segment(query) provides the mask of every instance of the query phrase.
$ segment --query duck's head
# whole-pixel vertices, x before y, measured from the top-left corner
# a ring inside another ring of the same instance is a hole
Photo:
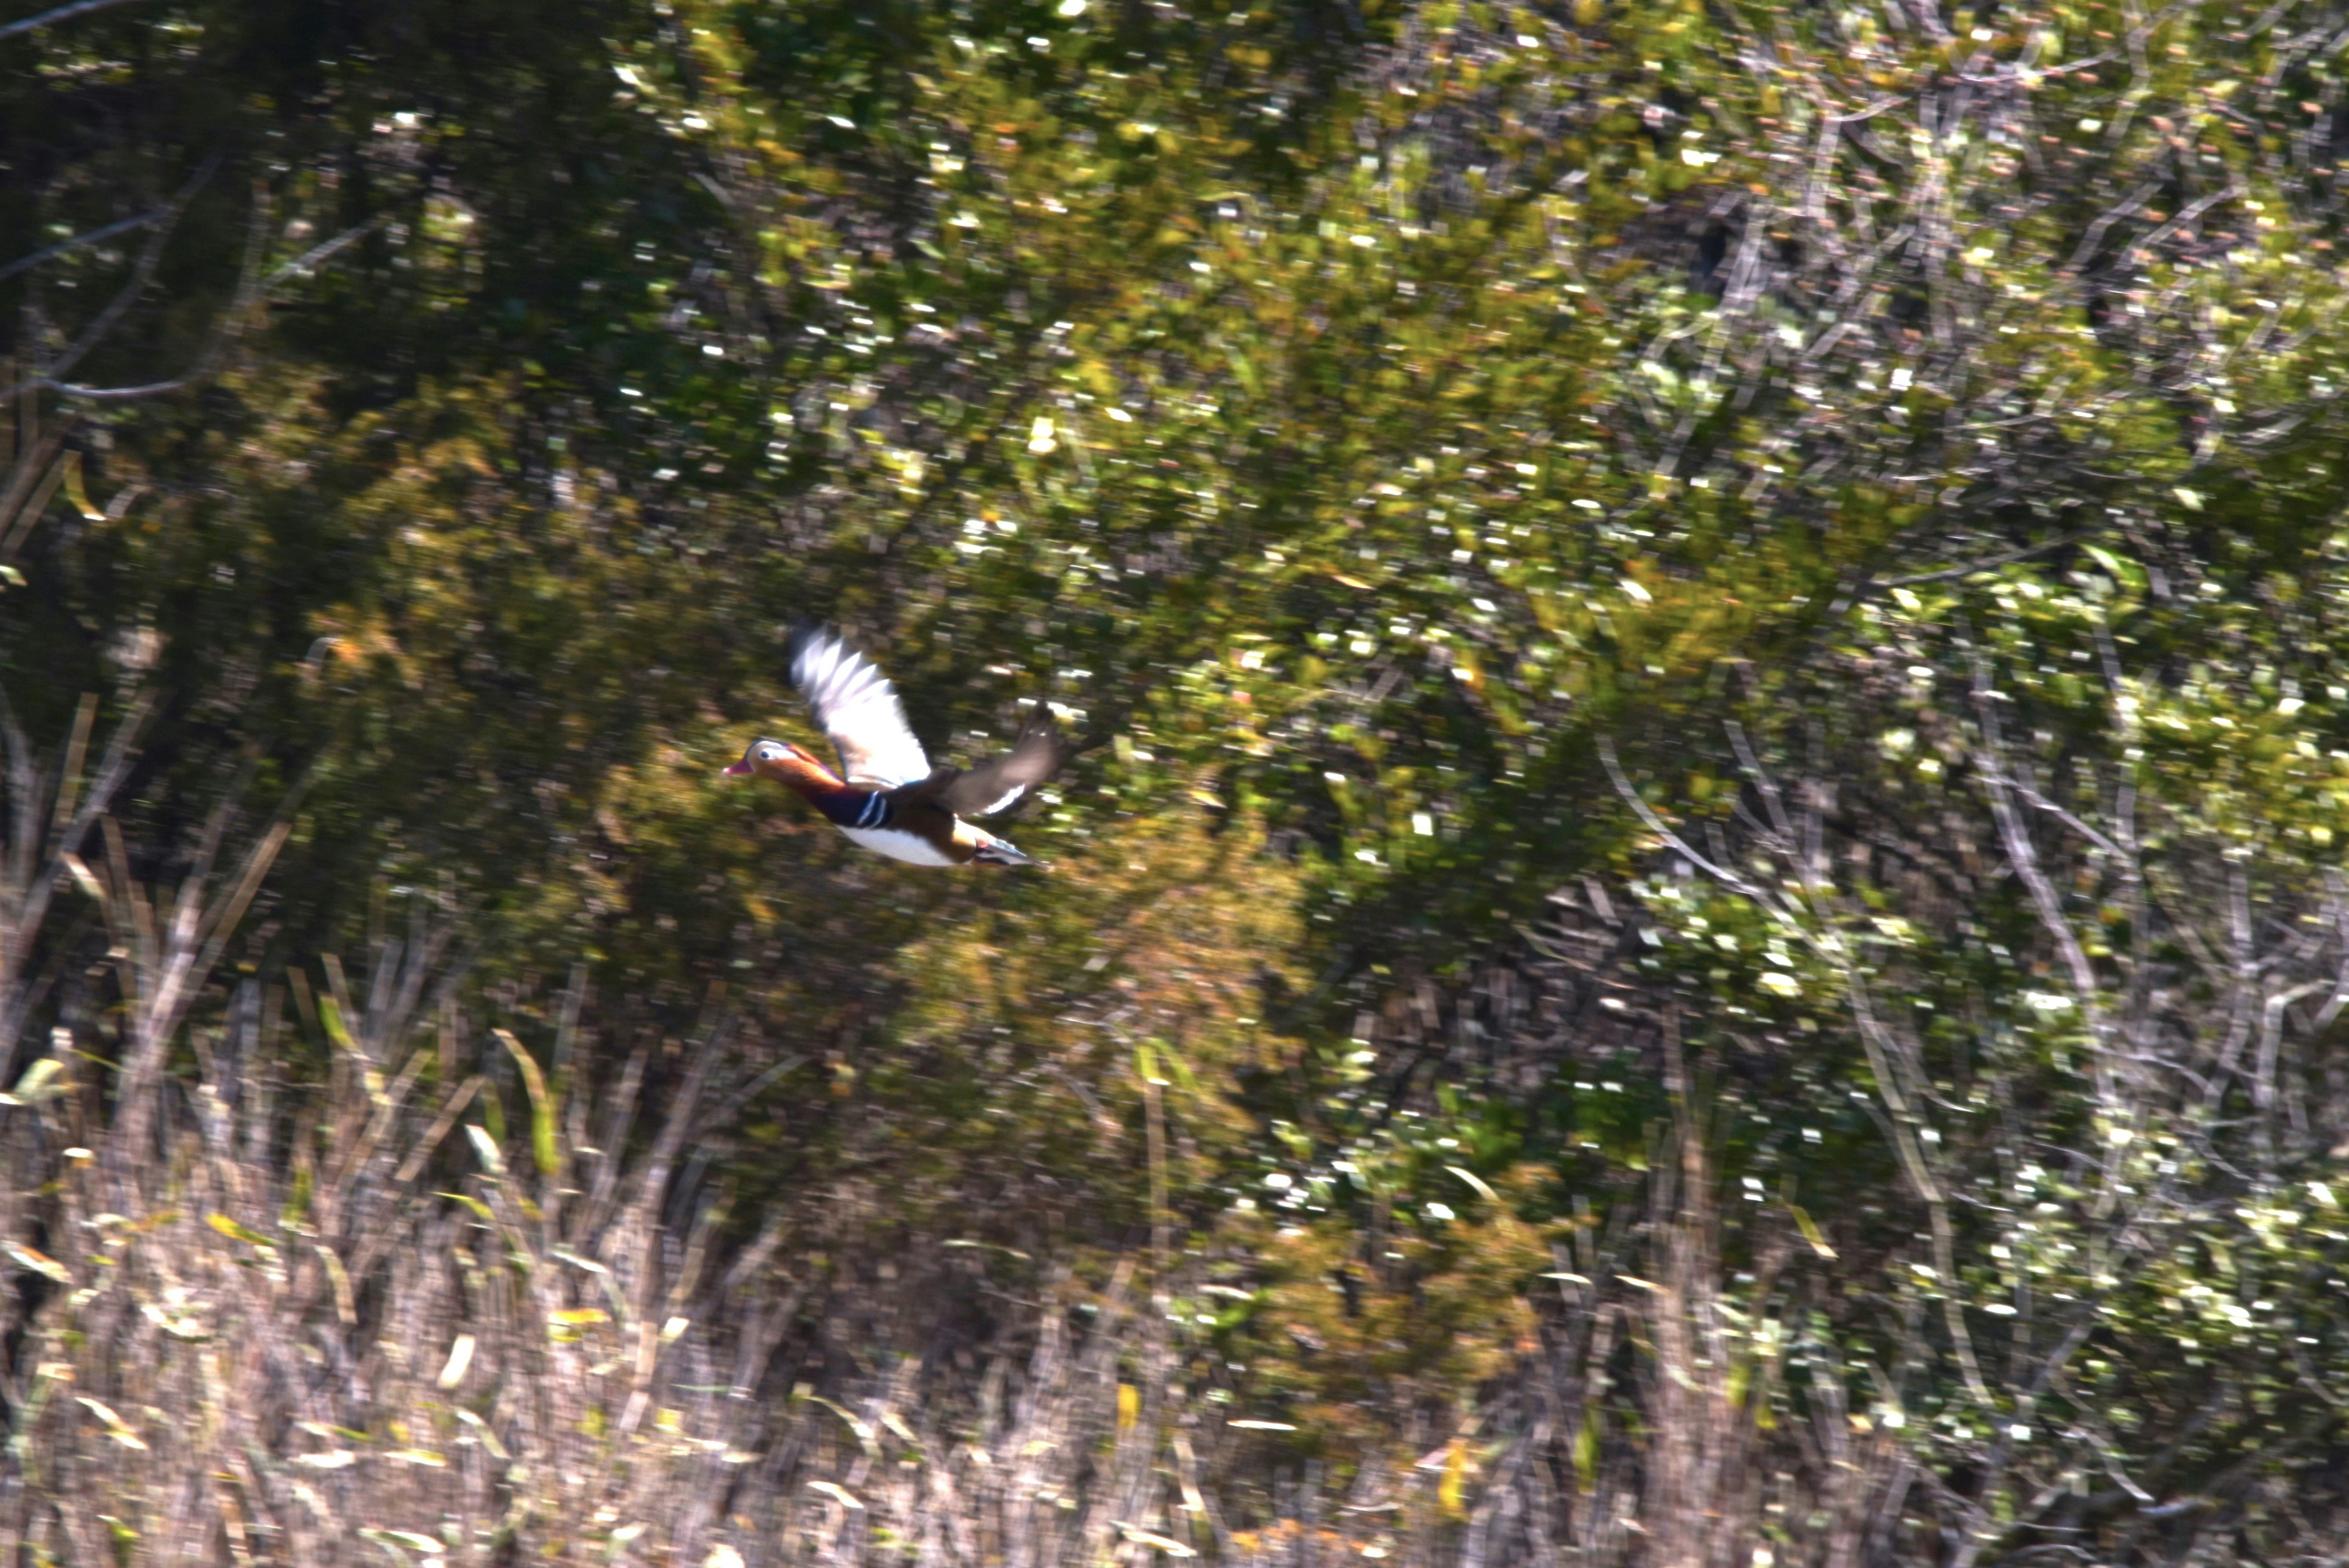
[[[722,769],[724,776],[761,775],[784,784],[829,783],[833,779],[830,771],[815,756],[795,744],[763,738],[751,743],[740,761]]]

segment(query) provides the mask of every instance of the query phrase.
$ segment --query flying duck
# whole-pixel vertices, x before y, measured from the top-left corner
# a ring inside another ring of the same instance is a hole
[[[995,815],[1019,805],[1059,771],[1071,750],[1058,737],[1048,709],[1040,705],[1009,752],[969,769],[932,768],[890,682],[870,661],[825,628],[803,628],[793,633],[786,654],[792,680],[839,754],[838,774],[798,745],[762,737],[722,772],[729,776],[760,775],[785,784],[810,801],[853,842],[892,858],[921,867],[949,867],[973,862],[1006,866],[1037,864],[1010,844],[963,819]]]

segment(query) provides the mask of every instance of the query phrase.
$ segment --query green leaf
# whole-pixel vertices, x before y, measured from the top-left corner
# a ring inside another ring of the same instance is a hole
[[[557,1129],[557,1109],[542,1070],[514,1035],[502,1027],[492,1031],[519,1065],[532,1105],[533,1155],[541,1175],[552,1176],[559,1173],[564,1166]]]
[[[361,1054],[343,1019],[340,1007],[331,995],[322,994],[316,999],[320,1020],[333,1044],[339,1049],[356,1055]]]
[[[458,1202],[464,1206],[479,1219],[486,1222],[494,1223],[494,1212],[483,1202],[468,1195],[454,1192],[441,1191],[434,1195]]]
[[[2084,546],[2085,552],[2117,581],[2135,591],[2143,592],[2147,587],[2147,581],[2144,568],[2136,562],[2121,556],[2099,545],[2089,544]]]

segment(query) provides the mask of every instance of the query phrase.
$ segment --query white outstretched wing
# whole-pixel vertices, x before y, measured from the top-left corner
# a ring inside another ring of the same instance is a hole
[[[796,636],[791,649],[791,677],[839,753],[843,777],[850,783],[871,788],[893,788],[926,778],[931,771],[926,753],[908,726],[900,701],[887,679],[868,660],[829,632],[818,630]]]

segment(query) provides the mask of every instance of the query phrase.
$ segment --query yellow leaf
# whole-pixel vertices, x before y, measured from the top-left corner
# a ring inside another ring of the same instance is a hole
[[[476,1337],[470,1334],[459,1334],[454,1339],[447,1360],[438,1380],[438,1386],[444,1390],[452,1390],[460,1384],[469,1367],[476,1347]]]
[[[1805,1210],[1799,1206],[1789,1204],[1789,1209],[1803,1236],[1817,1255],[1825,1260],[1833,1261],[1838,1256],[1834,1249],[1826,1241],[1818,1228]]]
[[[1468,1185],[1487,1201],[1498,1203],[1499,1199],[1495,1190],[1482,1179],[1464,1168],[1447,1165],[1444,1169]]]
[[[71,1284],[73,1276],[65,1265],[39,1251],[11,1240],[0,1244],[0,1250],[4,1250],[8,1257],[21,1267],[41,1274],[57,1283]]]
[[[94,523],[107,521],[107,514],[92,505],[85,491],[82,474],[82,453],[76,452],[69,455],[63,477],[63,490],[69,503],[74,505],[84,520]]]
[[[493,1213],[485,1203],[468,1195],[451,1192],[437,1192],[435,1196],[459,1202],[466,1207],[483,1221],[488,1222],[493,1221]]]
[[[1468,1461],[1467,1444],[1464,1438],[1455,1437],[1451,1442],[1438,1487],[1439,1502],[1447,1515],[1455,1519],[1465,1517],[1464,1481]]]
[[[346,1325],[356,1325],[357,1321],[354,1294],[347,1272],[333,1248],[318,1243],[314,1249],[323,1261],[335,1293],[338,1317]]]
[[[1178,1558],[1188,1558],[1198,1554],[1192,1547],[1164,1536],[1129,1525],[1120,1524],[1121,1535],[1128,1542],[1150,1547]]]
[[[460,1421],[475,1429],[481,1444],[494,1459],[503,1461],[511,1457],[479,1414],[460,1407],[453,1411]]]
[[[60,1082],[63,1065],[56,1057],[45,1057],[32,1064],[20,1079],[13,1092],[0,1097],[0,1105],[23,1106],[36,1105],[62,1095],[67,1085]]]
[[[219,1233],[226,1237],[260,1248],[268,1249],[273,1246],[269,1240],[226,1215],[214,1211],[207,1216],[207,1223]]]
[[[78,1402],[87,1408],[106,1428],[109,1437],[126,1448],[143,1451],[149,1447],[109,1406],[96,1399],[85,1397],[77,1397]]]

